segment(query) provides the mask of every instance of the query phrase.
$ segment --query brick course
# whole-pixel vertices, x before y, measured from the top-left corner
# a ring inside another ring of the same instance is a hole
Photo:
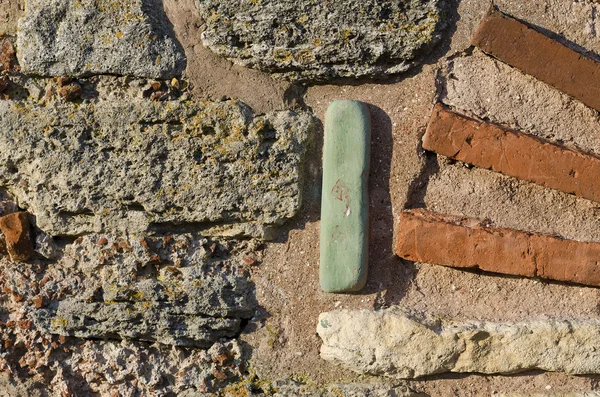
[[[546,187],[556,189],[595,201],[600,202],[600,186],[597,182],[597,177],[600,173],[600,157],[565,147],[543,139],[464,116],[449,110],[439,103],[434,109],[423,142],[424,148],[454,159],[542,185]]]
[[[497,11],[492,11],[482,21],[471,43],[483,51],[516,68],[572,96],[587,105],[600,111],[600,64],[522,23]]]
[[[600,286],[600,243],[566,240],[556,237],[503,228],[486,227],[481,220],[439,214],[423,209],[405,211],[401,214],[396,254],[404,259],[459,268],[477,268],[485,271],[527,277],[536,277],[596,286]]]

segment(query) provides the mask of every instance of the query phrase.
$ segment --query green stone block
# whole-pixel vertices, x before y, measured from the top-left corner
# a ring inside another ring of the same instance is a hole
[[[325,125],[320,242],[320,287],[326,292],[345,292],[358,291],[364,287],[367,277],[368,255],[368,225],[369,221],[368,180],[370,157],[370,115],[366,104],[356,101],[343,100],[332,102],[327,111]]]

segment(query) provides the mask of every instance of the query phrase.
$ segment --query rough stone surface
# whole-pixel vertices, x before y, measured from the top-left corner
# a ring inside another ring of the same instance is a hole
[[[87,76],[97,74],[127,75],[141,77],[168,78],[181,74],[185,67],[185,56],[181,47],[175,38],[164,13],[161,0],[83,0],[79,1],[63,0],[39,0],[26,2],[24,17],[19,21],[19,31],[17,43],[19,61],[24,73],[48,76]]]
[[[485,221],[469,218],[463,218],[437,214],[426,210],[413,210],[401,213],[396,254],[403,258],[414,261],[438,264],[461,268],[477,268],[482,270],[520,276],[537,277],[596,286],[600,286],[600,269],[597,259],[600,254],[600,243],[566,240],[546,235],[532,234],[510,229],[494,228],[485,226]]]
[[[581,101],[590,107],[600,110],[600,99],[596,88],[600,83],[600,64],[580,53],[536,31],[524,24],[499,12],[494,11],[484,19],[472,42],[487,53],[555,87]]]
[[[287,1],[275,0],[247,1],[195,0],[206,25],[206,29],[202,35],[204,44],[217,53],[239,64],[272,73],[291,80],[319,81],[347,77],[380,77],[405,71],[414,64],[416,56],[440,40],[440,29],[446,24],[442,14],[443,2],[438,0],[369,1],[357,3],[337,2],[325,3],[315,0]]]
[[[422,151],[419,146],[436,97],[436,74],[439,66],[455,60],[454,78],[447,81],[458,89],[443,100],[462,110],[470,102],[475,116],[591,151],[600,144],[600,125],[595,111],[475,49],[471,56],[450,56],[467,48],[490,3],[484,0],[455,1],[449,15],[449,29],[435,52],[408,76],[399,76],[384,85],[348,81],[344,84],[308,86],[307,92],[262,72],[232,64],[202,45],[200,32],[204,29],[193,0],[164,0],[165,9],[186,52],[189,64],[181,84],[189,83],[194,100],[229,98],[241,99],[260,114],[305,104],[322,120],[329,102],[346,97],[367,102],[373,115],[372,166],[369,189],[371,213],[370,276],[362,294],[327,294],[320,291],[318,279],[321,148],[319,133],[308,160],[302,211],[276,234],[276,242],[267,244],[264,263],[251,267],[259,308],[239,337],[224,342],[223,351],[235,351],[234,346],[247,347],[252,356],[228,354],[229,359],[212,349],[170,346],[135,340],[91,340],[47,334],[36,329],[29,312],[78,295],[39,299],[35,287],[50,268],[45,290],[54,295],[75,282],[69,276],[77,271],[56,259],[41,259],[15,266],[6,259],[0,260],[0,361],[8,364],[0,378],[0,394],[31,396],[128,396],[270,395],[265,384],[282,377],[290,379],[289,396],[333,383],[357,382],[368,385],[393,395],[393,386],[401,383],[432,396],[460,396],[533,395],[558,396],[581,395],[599,388],[597,377],[533,371],[514,376],[490,375],[442,375],[407,381],[360,375],[319,358],[320,341],[313,327],[319,313],[340,308],[378,308],[397,305],[457,320],[479,319],[503,323],[547,316],[597,319],[600,289],[519,277],[505,277],[401,260],[391,252],[397,231],[397,217],[405,208],[426,207],[441,212],[489,220],[495,226],[560,235],[582,241],[598,241],[600,208],[597,203]],[[600,6],[589,1],[539,0],[495,0],[505,12],[547,29],[587,49],[590,56],[600,48]],[[144,81],[106,76],[77,80],[83,85],[83,102],[92,96],[113,101],[135,101],[148,84]],[[14,91],[23,85],[25,97],[51,108],[56,97],[56,80],[10,76],[9,97],[22,95]],[[17,20],[2,23],[3,10],[22,1],[4,0],[0,2],[0,29],[13,29]],[[71,238],[57,237],[58,257]],[[253,261],[244,254],[238,259],[245,264]],[[177,234],[181,230],[173,224],[168,230]],[[163,80],[161,91],[171,85]]]
[[[240,380],[247,374],[248,350],[234,338],[219,338],[225,334],[217,328],[223,322],[237,323],[236,335],[241,331],[240,320],[252,316],[256,307],[253,284],[249,281],[250,270],[261,262],[262,253],[255,241],[212,240],[193,233],[158,237],[101,235],[90,235],[61,246],[61,258],[50,262],[35,261],[17,266],[0,257],[0,289],[3,295],[3,308],[0,312],[0,370],[12,374],[13,384],[23,384],[35,389],[37,381],[51,388],[57,397],[70,393],[110,395],[164,395],[187,392],[214,392]],[[90,330],[82,337],[64,336],[81,332],[76,326],[89,322]],[[97,320],[113,306],[115,316],[103,324]],[[202,323],[203,319],[209,319],[204,329],[183,327],[187,321],[190,325]],[[254,257],[254,265],[248,265],[243,258]],[[99,313],[91,313],[88,308],[94,304]],[[152,337],[143,334],[142,330],[152,330]],[[168,325],[164,319],[176,319]],[[181,327],[168,330],[169,325]],[[158,313],[156,317],[145,312]]]
[[[369,218],[368,195],[368,177],[370,162],[370,149],[371,123],[369,111],[366,104],[356,101],[343,100],[334,102],[329,106],[326,118],[323,157],[323,178],[320,233],[320,286],[326,292],[339,292],[358,291],[363,288],[366,282],[368,269],[368,226]]]
[[[0,217],[0,230],[4,238],[7,251],[10,256],[11,260],[16,262],[29,260],[34,253],[34,247],[32,241],[28,217],[26,212],[17,212]]]
[[[594,346],[600,342],[600,320],[563,320],[545,319],[514,323],[468,322],[453,322],[420,318],[392,309],[379,311],[359,310],[341,310],[323,313],[319,317],[317,331],[322,339],[321,357],[345,366],[359,373],[390,376],[400,378],[412,378],[447,372],[475,372],[487,374],[501,373],[506,374],[536,369],[548,371],[559,371],[574,374],[591,374],[600,372],[600,354]]]
[[[237,101],[207,102],[197,105],[190,102],[108,101],[94,103],[74,104],[64,103],[51,107],[16,101],[0,101],[3,127],[0,131],[0,185],[4,186],[26,207],[36,215],[38,227],[51,235],[67,235],[118,230],[132,232],[160,229],[172,225],[189,225],[203,229],[212,228],[214,234],[232,234],[268,237],[265,226],[281,223],[295,214],[300,206],[302,163],[308,136],[313,129],[313,119],[309,114],[286,111],[257,116],[245,105]]]
[[[449,110],[438,103],[434,109],[423,142],[423,148],[454,159],[542,185],[596,201],[600,201],[600,188],[596,183],[595,175],[600,174],[600,161],[599,157],[568,148],[555,142],[543,141],[536,137],[517,131],[505,129],[500,126],[469,118]]]
[[[160,237],[120,238],[108,235],[82,238],[66,248],[61,264],[73,269],[72,285],[60,294],[40,292],[48,300],[42,309],[32,311],[32,319],[37,328],[47,333],[88,338],[144,340],[173,345],[209,347],[220,338],[234,336],[241,331],[241,319],[252,317],[256,303],[253,297],[253,286],[247,279],[229,268],[239,266],[235,259],[219,258],[225,251],[221,245],[198,235],[184,235]]]

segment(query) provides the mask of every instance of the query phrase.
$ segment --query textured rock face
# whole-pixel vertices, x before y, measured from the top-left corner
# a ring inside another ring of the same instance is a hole
[[[17,266],[0,257],[0,288],[3,292],[4,306],[0,314],[0,370],[10,372],[14,382],[29,382],[33,377],[56,392],[52,396],[99,393],[103,396],[118,395],[166,395],[173,393],[214,391],[238,380],[246,371],[247,353],[234,337],[242,330],[242,320],[253,317],[256,306],[254,295],[255,288],[249,279],[250,270],[262,259],[261,245],[253,241],[212,240],[193,233],[155,237],[100,235],[90,235],[66,244],[56,241],[61,248],[61,258],[41,265],[35,261]]]
[[[256,117],[248,107],[238,101],[208,102],[197,105],[186,102],[154,102],[142,100],[130,100],[77,104],[60,104],[50,107],[15,101],[0,102],[0,114],[4,124],[0,132],[0,183],[16,196],[20,203],[37,216],[37,226],[51,235],[75,235],[92,232],[119,231],[135,232],[160,229],[172,225],[190,224],[201,229],[216,227],[213,232],[265,237],[265,225],[277,224],[294,215],[300,207],[301,169],[307,139],[314,126],[311,115],[286,111]],[[239,223],[223,231],[232,221]]]
[[[439,30],[445,25],[440,14],[441,0],[368,1],[358,2],[324,2],[316,0],[272,0],[250,1],[195,0],[199,10],[207,25],[202,37],[204,44],[217,53],[239,64],[272,73],[291,80],[326,80],[345,77],[379,77],[404,71],[409,68],[420,51],[436,43],[439,39]]]
[[[71,269],[67,280],[68,288],[57,294],[55,285],[44,283],[38,296],[45,297],[30,314],[35,326],[46,333],[85,338],[122,339],[152,341],[173,345],[209,347],[220,338],[234,336],[241,331],[241,319],[252,317],[256,303],[252,284],[238,268],[237,258],[220,258],[223,247],[201,236],[186,234],[166,237],[122,238],[111,236],[85,236],[66,248],[64,256],[56,267]],[[54,274],[50,270],[48,279],[58,279]]]
[[[181,47],[175,39],[167,24],[160,0],[38,0],[27,2],[24,17],[19,21],[18,54],[21,67],[25,73],[49,76],[84,76],[96,74],[105,74],[128,75],[140,77],[166,78],[181,74],[185,66],[185,56]]]
[[[600,322],[592,320],[546,320],[501,324],[497,323],[473,322],[458,323],[422,320],[392,309],[381,311],[354,311],[342,310],[320,314],[317,331],[323,340],[320,357],[341,364],[359,373],[390,376],[400,378],[411,378],[447,372],[512,373],[534,369],[565,372],[572,374],[591,374],[600,371],[600,354],[595,347],[600,341]]]

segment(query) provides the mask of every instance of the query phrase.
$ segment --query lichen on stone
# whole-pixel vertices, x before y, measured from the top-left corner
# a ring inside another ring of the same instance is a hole
[[[309,81],[323,81],[347,77],[380,77],[405,71],[413,65],[417,56],[440,40],[440,31],[445,25],[442,0],[365,1],[361,2],[325,2],[317,0],[273,0],[249,1],[196,0],[196,4],[207,26],[202,36],[204,44],[215,52],[239,64],[265,71],[290,80]]]
[[[269,227],[291,218],[300,208],[303,159],[309,136],[314,128],[313,117],[307,113],[287,111],[256,115],[245,104],[234,100],[198,103],[175,101],[158,102],[137,100],[106,100],[78,103],[57,103],[50,107],[26,101],[0,101],[0,117],[4,120],[0,133],[0,184],[13,194],[21,205],[36,215],[37,226],[50,235],[77,235],[94,232],[140,232],[186,225],[218,235],[232,234],[266,238]]]
[[[182,74],[187,62],[182,47],[176,40],[167,20],[160,0],[37,0],[26,2],[24,17],[20,19],[17,43],[19,60],[23,73],[47,76],[87,76],[97,74],[127,75],[139,77],[168,78]]]

